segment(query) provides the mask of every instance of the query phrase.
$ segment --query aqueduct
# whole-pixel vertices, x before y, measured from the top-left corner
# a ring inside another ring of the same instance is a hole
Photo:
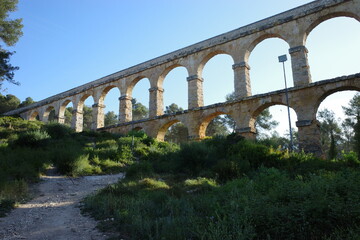
[[[92,129],[112,132],[125,133],[134,128],[141,128],[150,136],[163,140],[166,130],[176,122],[182,122],[187,126],[190,139],[200,139],[204,137],[206,128],[212,118],[221,114],[228,114],[236,121],[236,132],[248,138],[253,138],[256,134],[254,123],[257,115],[266,108],[273,105],[286,105],[284,90],[252,96],[248,62],[250,54],[257,44],[268,38],[279,38],[284,40],[289,46],[294,87],[289,89],[289,104],[296,112],[300,148],[308,152],[321,153],[319,126],[315,116],[322,99],[335,92],[346,90],[360,90],[360,74],[356,74],[313,83],[311,77],[307,56],[306,40],[310,32],[322,22],[335,17],[349,17],[360,21],[360,0],[318,0],[257,22],[217,36],[129,68],[104,77],[22,108],[6,113],[6,115],[19,115],[25,119],[33,120],[37,115],[41,121],[47,122],[50,111],[55,110],[56,119],[60,123],[64,123],[64,114],[67,103],[73,103],[72,126],[76,131],[82,131],[83,121],[83,108],[84,102],[89,96],[94,99]],[[237,100],[211,105],[204,107],[202,70],[207,61],[217,54],[226,54],[231,56],[234,63],[232,67],[234,72],[234,90]],[[174,114],[163,114],[163,80],[170,71],[179,66],[186,68],[188,75],[187,79],[188,87],[188,109]],[[150,80],[149,99],[149,118],[137,121],[132,121],[132,91],[135,85],[144,77]],[[114,126],[104,127],[104,98],[112,88],[118,88],[120,92],[119,103],[119,119],[120,123]]]

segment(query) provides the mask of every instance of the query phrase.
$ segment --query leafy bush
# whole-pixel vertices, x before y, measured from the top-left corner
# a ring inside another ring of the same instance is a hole
[[[50,135],[46,132],[39,130],[36,130],[32,131],[28,131],[20,134],[18,138],[14,142],[14,146],[28,147],[32,147],[32,148],[45,146],[46,143],[49,138],[50,140]]]
[[[147,161],[140,161],[142,162],[135,163],[129,166],[126,171],[126,178],[131,179],[135,179],[148,177],[152,177],[154,173],[153,170],[152,165]]]
[[[63,124],[55,123],[50,123],[43,126],[46,132],[50,135],[52,139],[60,139],[68,137],[70,137],[73,132],[75,131],[68,126]]]

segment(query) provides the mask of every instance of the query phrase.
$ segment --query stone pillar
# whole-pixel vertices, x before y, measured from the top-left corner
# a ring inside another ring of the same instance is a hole
[[[61,124],[65,124],[65,117],[58,117],[58,123]]]
[[[201,78],[197,75],[193,75],[188,77],[187,76],[188,86],[188,109],[190,109],[200,107],[204,105],[203,94],[203,79]]]
[[[128,122],[132,120],[132,103],[131,101],[132,99],[133,98],[127,95],[124,95],[119,98],[120,103],[119,112],[119,122],[121,123]]]
[[[149,89],[150,94],[149,111],[149,115],[150,119],[152,117],[158,116],[163,114],[163,95],[164,89],[157,87],[153,87]]]
[[[311,77],[308,61],[308,59],[307,55],[308,51],[306,47],[304,46],[296,46],[298,47],[293,47],[289,49],[289,53],[291,56],[291,60],[293,76],[294,85],[295,87],[300,86],[305,86],[312,82]]]
[[[83,112],[77,111],[75,108],[72,112],[72,120],[71,127],[77,132],[82,132],[83,130]]]
[[[236,128],[235,130],[236,134],[238,134],[242,136],[247,139],[251,140],[255,140],[256,138],[256,129],[254,129],[250,127],[246,127],[244,128]]]
[[[190,126],[187,126],[188,130],[188,141],[198,141],[202,139],[203,138],[200,134],[198,130],[195,126],[194,124],[190,124]]]
[[[298,127],[299,149],[300,150],[302,150],[307,153],[312,153],[317,156],[319,157],[323,156],[323,153],[321,145],[320,125],[318,121],[316,120],[301,120],[296,122],[296,126]]]
[[[250,96],[252,95],[251,90],[250,75],[249,73],[250,67],[247,62],[243,62],[237,63],[232,66],[232,67],[234,71],[234,83],[235,95],[237,98],[241,98],[245,97]]]
[[[49,114],[45,115],[44,114],[41,121],[45,123],[48,123],[49,121]]]
[[[92,130],[96,130],[96,129],[104,127],[104,113],[105,105],[100,104],[96,103],[92,105],[92,124],[91,128]]]

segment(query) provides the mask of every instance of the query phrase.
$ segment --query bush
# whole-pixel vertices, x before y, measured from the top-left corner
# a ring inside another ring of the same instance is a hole
[[[55,123],[50,123],[43,126],[46,132],[50,135],[52,139],[60,139],[68,137],[70,137],[73,132],[75,131],[68,126],[63,124]]]
[[[193,142],[187,143],[182,145],[180,150],[177,155],[176,159],[178,168],[179,171],[190,174],[194,176],[198,174],[205,169],[210,168],[217,161],[214,148],[210,146],[206,146],[203,142]]]
[[[32,131],[28,131],[20,134],[18,138],[14,142],[14,146],[29,147],[33,148],[45,146],[45,143],[46,145],[48,139],[50,139],[50,135],[46,132],[39,130],[36,130]]]
[[[129,179],[136,179],[148,177],[152,177],[154,173],[153,170],[152,165],[147,161],[141,161],[137,163],[135,163],[133,164],[128,167],[126,171],[126,178]]]

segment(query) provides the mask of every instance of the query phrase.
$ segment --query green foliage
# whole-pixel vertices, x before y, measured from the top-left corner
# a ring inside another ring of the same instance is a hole
[[[9,12],[13,12],[17,10],[17,5],[18,1],[16,0],[4,0],[0,2],[0,39],[5,43],[10,46],[13,46],[18,40],[21,35],[22,37],[22,32],[21,30],[23,26],[21,23],[23,19],[15,19],[13,20],[9,19]]]
[[[91,107],[84,105],[83,108],[83,129],[86,130],[91,130],[93,117],[92,114],[92,107]]]
[[[3,113],[13,110],[19,107],[20,101],[16,96],[9,94],[8,94],[5,96],[0,93],[0,114]],[[5,80],[5,79],[3,80],[2,74],[8,74],[6,73],[2,73],[2,70],[0,70],[0,89],[1,89],[1,82]],[[1,48],[0,51],[0,69],[2,64],[1,61]],[[7,71],[6,69],[5,71]]]
[[[130,179],[138,179],[148,177],[152,177],[154,174],[152,166],[148,161],[141,161],[143,162],[135,163],[133,164],[128,167],[126,171],[126,177]]]
[[[143,119],[148,117],[149,113],[149,112],[148,108],[139,102],[138,103],[134,97],[132,100],[132,119],[134,120],[138,120]]]
[[[36,102],[30,97],[28,97],[23,101],[22,101],[18,107],[19,107],[19,108],[28,106]]]
[[[180,123],[176,123],[170,127],[167,131],[165,135],[165,141],[176,143],[178,144],[187,142],[188,140],[188,130],[186,126],[184,124]]]
[[[52,139],[60,139],[68,137],[70,137],[73,132],[74,134],[74,130],[67,126],[62,124],[56,123],[49,123],[44,126],[45,131],[50,135]]]
[[[229,134],[229,131],[226,125],[226,118],[225,118],[222,116],[218,116],[213,119],[212,119],[206,129],[206,136],[212,136],[221,135],[225,136]]]
[[[180,185],[166,179],[145,178],[141,180],[120,182],[107,188],[96,195],[89,197],[85,200],[85,210],[91,210],[98,219],[114,218],[113,227],[120,231],[122,239],[129,235],[133,239],[168,239],[290,239],[325,239],[339,234],[339,229],[346,229],[352,231],[354,236],[359,236],[357,224],[360,220],[358,216],[360,193],[360,187],[357,183],[360,179],[360,173],[346,170],[335,173],[324,172],[318,175],[313,175],[308,179],[290,177],[286,173],[273,168],[261,168],[252,178],[244,177],[231,181],[219,186],[214,180],[203,178],[187,179]]]
[[[22,34],[21,30],[23,26],[22,23],[22,19],[12,19],[14,20],[9,19],[9,12],[12,12],[16,10],[18,1],[16,0],[2,0],[0,3],[0,40],[9,46],[13,46],[17,42],[19,38]],[[18,67],[13,67],[9,62],[10,56],[14,53],[4,50],[0,45],[0,90],[2,86],[4,80],[14,84],[20,84],[13,80],[15,70],[18,70]]]
[[[41,130],[32,130],[34,131],[29,131],[19,134],[19,135],[18,139],[15,140],[13,144],[15,146],[25,147],[29,147],[33,148],[42,147],[46,145],[48,139],[49,140],[50,139],[50,135],[46,132]]]
[[[327,153],[329,158],[331,159],[336,157],[337,155],[337,151],[336,146],[340,143],[341,139],[341,129],[339,125],[338,121],[335,117],[335,113],[326,109],[323,110],[318,112],[317,119],[319,119],[320,123],[321,138],[322,146],[323,150]]]
[[[114,125],[118,123],[118,116],[112,111],[110,111],[106,113],[104,117],[104,125],[105,127],[108,126]]]

